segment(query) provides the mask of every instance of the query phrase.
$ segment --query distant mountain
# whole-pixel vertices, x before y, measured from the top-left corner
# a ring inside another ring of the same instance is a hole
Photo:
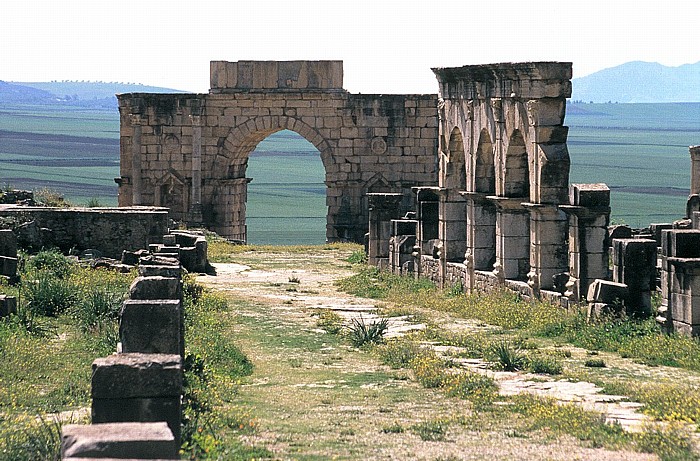
[[[700,62],[693,64],[688,64],[677,67],[669,67],[656,63],[633,61],[611,68],[605,69],[585,77],[573,79],[572,100],[587,102],[653,103],[682,102],[700,102]]]
[[[0,103],[29,104],[45,104],[78,106],[97,109],[113,109],[117,107],[117,102],[115,94],[134,92],[165,93],[182,93],[183,91],[166,88],[127,83],[85,82],[71,81],[55,82],[6,82],[0,81]]]

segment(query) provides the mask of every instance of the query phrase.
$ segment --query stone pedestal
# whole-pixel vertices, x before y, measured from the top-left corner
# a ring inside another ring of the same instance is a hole
[[[655,240],[647,239],[614,239],[613,244],[613,281],[627,285],[629,289],[629,303],[627,307],[627,314],[638,317],[645,317],[651,315],[651,293],[656,289],[656,274],[657,246]]]
[[[391,221],[397,219],[399,214],[399,205],[403,197],[401,193],[368,193],[369,205],[369,224],[368,263],[373,266],[381,265],[388,266],[389,260],[389,242],[392,230]]]
[[[92,365],[92,420],[93,424],[121,422],[166,422],[175,437],[176,445],[180,444],[181,395],[183,391],[182,358],[176,354],[129,354],[116,354],[108,357],[96,359]]]
[[[700,230],[662,230],[661,284],[662,301],[657,320],[668,330],[691,336],[700,336]]]

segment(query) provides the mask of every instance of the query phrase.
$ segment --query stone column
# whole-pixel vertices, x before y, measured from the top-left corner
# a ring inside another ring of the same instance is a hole
[[[561,209],[569,215],[569,280],[565,295],[571,302],[577,302],[588,293],[588,288],[595,279],[609,279],[609,255],[608,228],[610,212],[609,202],[610,194],[609,188],[604,184],[571,184],[570,189],[570,205],[561,205]]]
[[[566,246],[567,224],[566,214],[555,205],[529,204],[530,216],[530,271],[528,275],[528,283],[535,293],[542,289],[552,289],[554,285],[554,275],[566,272],[567,268],[567,250]]]
[[[614,239],[613,244],[613,282],[626,284],[629,289],[629,300],[630,304],[627,308],[627,314],[639,317],[649,316],[651,312],[651,293],[656,287],[656,274],[657,246],[655,240],[647,239]]]
[[[132,205],[137,206],[142,205],[142,189],[143,185],[142,176],[141,147],[142,123],[141,116],[137,115],[133,115],[131,120],[133,127],[132,143],[131,147],[132,153],[132,161],[131,166],[132,176],[131,180],[132,184]]]
[[[442,244],[444,256],[444,260],[448,262],[462,262],[467,247],[466,240],[466,203],[463,197],[455,191],[446,191],[440,196],[439,209],[439,238]]]
[[[690,195],[700,194],[700,146],[691,146],[689,149],[691,160],[691,180]]]
[[[700,230],[662,230],[662,262],[661,281],[662,303],[657,320],[669,332],[673,331],[690,336],[700,336]]]
[[[486,194],[473,192],[465,192],[461,194],[467,199],[466,233],[467,243],[467,251],[471,255],[473,263],[474,270],[491,271],[495,262],[496,248],[496,207],[491,200],[486,199]]]
[[[368,263],[373,266],[387,267],[389,262],[389,246],[391,235],[391,220],[399,218],[399,205],[403,197],[401,193],[368,193],[367,196],[369,200],[369,238]]]
[[[191,225],[197,226],[201,226],[203,221],[202,214],[202,157],[202,143],[201,136],[202,132],[201,121],[201,116],[197,115],[191,115],[192,127],[192,152],[191,169],[192,181],[189,216],[189,221]]]
[[[494,266],[494,272],[499,279],[526,280],[530,267],[530,247],[529,212],[522,206],[521,199],[513,199],[492,196],[488,197],[495,202],[498,207],[496,215],[496,262]]]

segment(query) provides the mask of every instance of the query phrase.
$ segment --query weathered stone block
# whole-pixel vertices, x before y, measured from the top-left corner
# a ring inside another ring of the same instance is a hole
[[[139,275],[143,277],[148,277],[157,276],[169,278],[175,278],[179,279],[182,275],[182,267],[179,265],[139,265],[138,270]]]
[[[119,330],[123,353],[181,354],[183,350],[182,325],[181,326],[182,312],[180,300],[139,300],[129,299],[124,302],[121,309]]]
[[[13,231],[9,229],[0,229],[0,255],[15,258],[17,257],[17,238]]]
[[[17,275],[17,270],[18,260],[16,257],[0,256],[0,275],[12,278]]]
[[[131,284],[129,291],[131,299],[141,300],[182,299],[182,284],[180,279],[176,278],[155,276],[149,277],[137,277]]]
[[[124,353],[96,359],[92,365],[92,397],[105,399],[152,398],[181,396],[182,391],[182,358],[176,354],[156,354]]]
[[[589,286],[586,300],[590,303],[600,303],[614,305],[624,305],[629,296],[629,290],[626,284],[597,279]]]
[[[183,387],[182,360],[180,355],[168,354],[149,354],[125,353],[97,359],[92,363],[92,423],[127,422],[147,422],[164,421],[168,423],[178,445],[180,436],[181,396]]]
[[[82,459],[95,458],[132,459],[179,459],[179,447],[172,432],[165,422],[128,422],[85,425],[64,425],[61,430],[61,459],[72,458]]]
[[[0,318],[9,316],[11,314],[15,314],[17,309],[17,300],[14,296],[10,296],[2,294],[0,297]]]
[[[595,184],[571,184],[569,188],[569,196],[570,204],[576,206],[580,206],[592,208],[607,207],[610,205],[610,190],[606,184],[600,183]]]

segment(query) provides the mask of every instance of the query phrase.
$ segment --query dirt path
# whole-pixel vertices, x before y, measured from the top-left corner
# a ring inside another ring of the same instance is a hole
[[[255,372],[240,391],[240,399],[259,419],[259,430],[247,439],[249,443],[269,448],[281,459],[398,459],[441,460],[483,459],[524,460],[557,459],[635,460],[658,459],[653,455],[585,448],[576,440],[564,438],[553,441],[541,434],[521,435],[509,430],[507,422],[496,422],[472,412],[469,402],[447,397],[440,392],[419,387],[405,370],[390,370],[369,353],[353,349],[337,337],[316,328],[315,312],[319,309],[332,309],[348,318],[359,315],[370,319],[377,301],[355,297],[336,291],[333,281],[352,274],[350,266],[341,261],[342,253],[329,251],[319,255],[247,253],[236,256],[237,264],[215,264],[218,276],[199,277],[200,282],[226,293],[235,300],[240,330],[237,334],[239,344],[255,365]],[[493,373],[477,361],[465,361],[464,366],[492,375],[499,383],[501,394],[528,392],[581,403],[633,428],[645,418],[634,410],[638,405],[622,402],[620,397],[600,395],[600,390],[589,383],[575,383],[519,373]],[[421,428],[436,424],[449,428],[439,441],[423,441]],[[419,327],[400,319],[392,324],[393,335]]]

